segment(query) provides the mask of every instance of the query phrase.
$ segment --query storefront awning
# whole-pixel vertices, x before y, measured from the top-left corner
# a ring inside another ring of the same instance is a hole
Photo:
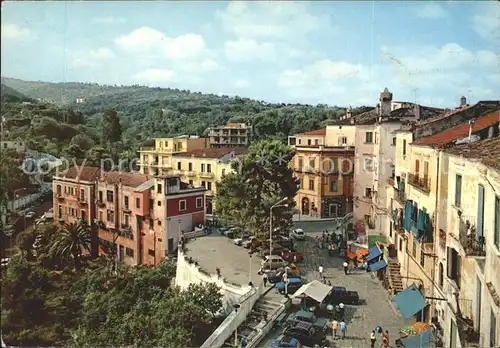
[[[429,329],[417,335],[411,336],[401,339],[402,343],[403,343],[405,348],[426,348],[431,346],[431,339],[432,329]]]
[[[401,292],[396,296],[395,301],[401,313],[406,320],[410,318],[417,313],[427,306],[427,302],[425,298],[419,290],[414,284],[410,286]]]
[[[374,246],[369,249],[369,254],[366,261],[368,262],[373,261],[377,261],[376,259],[382,255],[382,252],[378,246]]]
[[[309,297],[317,301],[317,302],[321,302],[325,299],[332,289],[332,287],[324,284],[317,280],[311,282],[304,285],[297,290],[292,297],[295,298],[304,294]]]
[[[387,265],[386,261],[383,259],[369,265],[368,268],[371,271],[375,272],[384,268],[388,266]]]

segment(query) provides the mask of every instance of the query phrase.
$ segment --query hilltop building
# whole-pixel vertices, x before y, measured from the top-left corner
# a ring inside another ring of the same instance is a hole
[[[208,132],[209,144],[210,148],[231,147],[245,147],[249,145],[251,141],[252,137],[252,127],[244,123],[227,123],[226,125],[215,127],[209,128]]]

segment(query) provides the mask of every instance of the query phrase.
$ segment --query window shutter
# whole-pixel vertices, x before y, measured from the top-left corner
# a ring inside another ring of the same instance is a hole
[[[476,233],[477,237],[481,237],[484,236],[484,188],[482,185],[478,185],[478,206],[477,225],[477,229]]]

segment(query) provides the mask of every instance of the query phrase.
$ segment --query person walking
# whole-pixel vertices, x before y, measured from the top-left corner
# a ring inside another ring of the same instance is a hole
[[[347,326],[343,318],[339,324],[340,332],[340,337],[341,339],[345,339]]]
[[[264,286],[265,288],[267,285],[268,277],[267,273],[263,273],[262,277]]]
[[[324,270],[322,263],[319,267],[318,271],[319,269],[319,272],[320,278],[324,278],[323,274]]]
[[[339,323],[338,322],[335,318],[332,322],[332,327],[333,339],[336,339],[337,337],[337,332]]]
[[[388,330],[384,330],[386,331],[382,334],[382,347],[384,348],[388,348],[389,346],[389,334]]]
[[[348,265],[347,261],[344,261],[343,266],[345,275],[348,275]]]
[[[370,338],[371,344],[371,348],[374,348],[375,347],[376,339],[376,334],[374,329],[371,333]]]

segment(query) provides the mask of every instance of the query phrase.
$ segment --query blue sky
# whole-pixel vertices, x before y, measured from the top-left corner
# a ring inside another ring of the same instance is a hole
[[[138,84],[186,89],[197,91],[240,96],[275,102],[325,103],[331,105],[375,105],[381,90],[388,86],[396,100],[416,101],[423,104],[451,107],[456,106],[461,95],[470,98],[470,102],[500,98],[500,3],[495,1],[463,2],[411,2],[407,1],[363,2],[77,2],[44,2],[2,2],[2,76],[33,80],[64,82],[76,81],[109,84]]]

